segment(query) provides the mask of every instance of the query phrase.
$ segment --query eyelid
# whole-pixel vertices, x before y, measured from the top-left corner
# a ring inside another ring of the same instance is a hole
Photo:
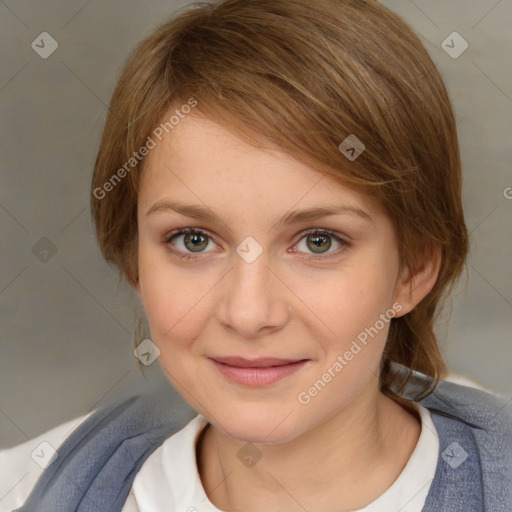
[[[337,239],[341,242],[348,244],[349,242],[347,237],[327,228],[309,228],[298,233],[296,237],[295,245],[306,236],[314,234],[327,234]],[[180,228],[167,233],[164,237],[164,241],[168,243],[173,237],[179,234],[180,235],[191,233],[197,233],[206,235],[214,241],[218,245],[219,245],[216,240],[216,236],[206,229],[191,227],[187,227],[185,228]]]
[[[309,253],[310,255],[303,258],[313,260],[325,260],[331,257],[339,256],[343,250],[351,245],[349,237],[327,228],[317,228],[306,229],[297,234],[293,247],[294,247],[304,238],[310,235],[319,234],[325,234],[333,238],[340,243],[342,247],[335,251],[324,253],[319,253],[315,257],[315,253]],[[184,255],[183,258],[189,258],[194,260],[201,258],[200,254],[207,254],[212,251],[194,253],[198,255],[196,257],[193,252],[182,253],[182,251],[171,249],[168,247],[172,239],[177,236],[182,236],[190,233],[201,234],[205,235],[213,241],[217,246],[221,245],[216,241],[216,236],[206,229],[189,226],[183,228],[179,228],[167,233],[164,237],[164,242],[170,252],[176,255]],[[302,251],[298,251],[294,249],[292,252],[297,253],[302,253]]]
[[[304,258],[311,260],[325,260],[331,257],[339,256],[345,249],[351,245],[351,242],[342,234],[326,228],[310,228],[298,233],[296,242],[294,243],[294,247],[303,239],[308,236],[318,234],[325,234],[336,240],[341,246],[340,248],[334,251],[325,253],[305,253],[309,255]],[[302,251],[293,250],[292,252],[298,253]]]
[[[185,235],[191,233],[197,234],[201,234],[205,235],[213,241],[216,245],[220,245],[216,240],[216,236],[206,229],[193,227],[194,226],[187,226],[189,227],[179,228],[174,230],[168,233],[164,236],[164,243],[169,244],[172,238],[179,235],[180,236]]]

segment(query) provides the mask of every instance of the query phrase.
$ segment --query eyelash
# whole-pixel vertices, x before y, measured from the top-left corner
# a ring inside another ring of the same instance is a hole
[[[174,250],[170,247],[172,239],[184,234],[198,234],[203,235],[214,241],[212,237],[207,232],[197,228],[187,227],[170,233],[165,237],[164,242],[169,253],[181,260],[194,261],[199,259],[198,257],[193,255]],[[342,247],[332,253],[327,253],[326,256],[307,257],[305,258],[311,261],[318,261],[325,260],[333,256],[337,256],[350,246],[349,242],[341,238],[332,231],[325,229],[314,228],[301,233],[296,245],[304,238],[311,235],[327,235],[331,237],[336,241],[340,243]]]

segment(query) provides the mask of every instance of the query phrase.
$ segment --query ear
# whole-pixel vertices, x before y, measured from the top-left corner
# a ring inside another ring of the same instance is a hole
[[[414,271],[405,266],[397,282],[395,293],[395,301],[402,305],[402,309],[396,317],[402,316],[410,312],[433,288],[437,280],[439,273],[442,260],[442,254],[440,246],[436,245],[429,248],[423,260]]]

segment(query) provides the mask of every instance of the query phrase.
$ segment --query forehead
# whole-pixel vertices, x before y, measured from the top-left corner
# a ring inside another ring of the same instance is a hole
[[[196,114],[190,114],[168,133],[164,133],[161,140],[145,159],[138,202],[144,207],[150,207],[154,202],[171,197],[189,203],[238,208],[247,214],[258,214],[262,209],[280,211],[300,206],[304,208],[341,202],[348,207],[376,210],[378,206],[372,199],[352,189],[324,171],[302,163],[275,147],[259,148],[249,144],[221,125]]]

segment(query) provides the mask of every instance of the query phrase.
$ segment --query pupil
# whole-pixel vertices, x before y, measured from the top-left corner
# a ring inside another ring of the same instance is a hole
[[[330,238],[324,235],[314,235],[314,236],[307,237],[312,240],[312,246],[309,246],[312,251],[315,252],[320,252],[322,251],[317,251],[317,249],[322,249],[322,244],[326,242],[327,242],[326,247],[323,248],[327,250],[329,249],[331,245]]]
[[[206,247],[207,243],[205,243],[206,239],[207,238],[200,234],[187,234],[184,241],[185,245],[191,250],[195,252],[199,252]],[[192,242],[192,246],[188,246],[186,242]]]

